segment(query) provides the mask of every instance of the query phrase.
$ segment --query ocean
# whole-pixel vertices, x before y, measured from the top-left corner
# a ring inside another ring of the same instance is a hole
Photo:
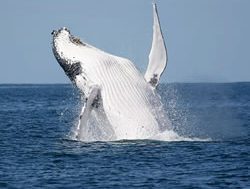
[[[250,140],[250,83],[185,83],[161,84],[158,89],[168,115],[172,123],[173,130],[180,135],[190,139],[183,141],[129,140],[102,142],[79,142],[70,138],[72,128],[78,120],[80,108],[80,97],[77,90],[70,85],[0,85],[0,188],[144,188],[245,188],[250,188],[250,150],[249,146]]]

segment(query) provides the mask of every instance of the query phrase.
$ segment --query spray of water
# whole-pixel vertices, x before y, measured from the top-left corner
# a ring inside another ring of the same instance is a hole
[[[156,119],[159,125],[160,129],[158,133],[153,136],[145,139],[155,140],[168,141],[208,141],[212,139],[207,138],[203,139],[188,135],[185,135],[185,133],[189,133],[185,130],[186,118],[185,111],[179,111],[177,105],[178,97],[176,89],[167,87],[163,93],[161,91],[161,95],[156,95],[150,98],[151,106],[151,111],[153,115]],[[104,112],[103,113],[92,111],[91,116],[88,122],[85,132],[83,141],[88,141],[86,142],[95,141],[106,141],[123,140],[121,139],[117,139],[114,132],[109,128],[110,126],[105,116]],[[79,132],[78,123],[78,118],[77,118],[74,125],[71,130],[69,137],[73,140],[82,140],[77,137]],[[80,100],[78,106],[76,107],[79,111],[83,104],[83,100]],[[103,108],[98,111],[104,111]],[[132,140],[137,139],[136,137]]]

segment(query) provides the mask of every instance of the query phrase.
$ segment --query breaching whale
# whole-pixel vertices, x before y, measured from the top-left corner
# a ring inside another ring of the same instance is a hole
[[[153,37],[148,66],[145,75],[139,72],[135,66],[130,60],[110,54],[82,41],[78,38],[72,35],[70,31],[65,27],[52,32],[53,38],[52,47],[54,55],[58,62],[72,82],[83,94],[85,103],[82,108],[76,133],[78,139],[86,141],[95,140],[109,140],[132,139],[147,139],[152,138],[162,132],[166,129],[166,125],[162,124],[164,116],[164,123],[170,124],[162,107],[159,96],[157,95],[156,88],[159,82],[161,76],[167,64],[167,52],[160,25],[156,4],[153,2]]]

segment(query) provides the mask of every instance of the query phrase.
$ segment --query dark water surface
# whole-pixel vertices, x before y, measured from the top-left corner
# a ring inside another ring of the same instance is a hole
[[[190,141],[170,142],[145,140],[137,141],[97,142],[88,143],[73,141],[68,136],[78,117],[79,105],[79,97],[71,85],[0,85],[0,188],[250,188],[250,175],[249,171],[250,161],[250,83],[232,83],[230,84],[172,84],[160,86],[160,93],[176,132],[186,137],[208,138],[212,139],[206,142],[198,141]]]

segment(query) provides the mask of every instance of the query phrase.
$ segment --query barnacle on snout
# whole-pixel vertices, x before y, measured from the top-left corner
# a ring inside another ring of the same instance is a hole
[[[70,36],[70,41],[75,44],[77,45],[81,45],[85,46],[87,45],[83,43],[80,39],[80,38],[72,36]]]

